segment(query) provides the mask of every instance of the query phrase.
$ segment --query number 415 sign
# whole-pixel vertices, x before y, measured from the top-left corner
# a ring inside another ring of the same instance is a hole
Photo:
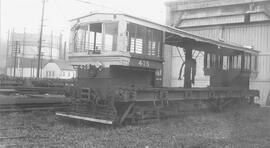
[[[145,60],[139,60],[138,63],[139,66],[142,67],[149,67],[150,65],[149,61]]]

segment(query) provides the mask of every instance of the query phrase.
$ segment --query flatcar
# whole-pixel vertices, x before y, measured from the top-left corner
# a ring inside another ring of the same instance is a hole
[[[143,19],[124,14],[100,13],[92,13],[92,14],[71,20],[72,24],[70,42],[70,61],[77,70],[77,82],[76,86],[79,90],[72,108],[63,112],[57,112],[56,115],[106,124],[122,124],[126,122],[137,122],[176,115],[183,111],[191,109],[195,107],[209,107],[209,103],[219,109],[235,102],[246,100],[253,103],[255,97],[259,97],[259,91],[249,89],[249,81],[250,75],[256,71],[256,60],[258,52],[252,48],[248,48],[243,46],[230,44],[202,37],[168,26],[162,25]],[[173,48],[166,48],[167,45],[181,48],[184,62],[181,69],[183,76],[179,75],[180,81],[184,82],[183,87],[164,87],[164,74],[166,74],[166,50],[170,50]],[[204,74],[210,76],[210,86],[203,88],[192,87],[195,82],[196,72],[196,65],[201,64],[196,62],[196,58],[195,51],[204,53]],[[184,80],[180,79],[184,76]]]

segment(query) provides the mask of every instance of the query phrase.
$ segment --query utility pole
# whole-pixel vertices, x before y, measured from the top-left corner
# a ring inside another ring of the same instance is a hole
[[[50,49],[50,58],[52,61],[53,57],[52,59],[53,55],[52,57],[53,53],[53,31],[51,31],[51,36]]]
[[[26,35],[26,31],[24,30],[26,30],[24,27],[23,41],[22,46],[21,59],[20,57],[21,61],[20,59],[21,69],[21,77],[23,77],[24,70],[23,66],[24,60],[25,46],[25,44],[26,40],[25,42]]]
[[[10,30],[8,30],[7,44],[6,49],[6,69],[5,74],[8,75],[8,63],[9,59],[8,61],[9,50],[10,40],[9,41],[10,37]]]
[[[44,16],[44,12],[45,0],[43,0],[42,3],[42,17],[41,21],[40,36],[39,40],[38,53],[38,63],[37,67],[38,65],[37,70],[37,78],[39,78],[40,74],[39,76],[40,71],[40,67],[41,61],[40,62],[41,57],[41,53],[42,43],[42,38],[43,28]]]
[[[66,61],[66,42],[64,42],[64,61]]]
[[[43,60],[44,52],[41,52],[41,68],[43,65]],[[41,70],[40,77],[42,78],[43,77],[42,73],[43,73],[42,67]]]
[[[2,24],[1,26],[2,22],[2,7],[1,0],[0,1],[0,50],[2,47],[1,43],[2,33],[2,29],[1,31],[2,28]]]
[[[19,41],[15,41],[15,50],[14,47],[12,51],[14,54],[14,68],[13,75],[15,78],[16,74],[17,60],[17,53],[20,53],[20,48]]]

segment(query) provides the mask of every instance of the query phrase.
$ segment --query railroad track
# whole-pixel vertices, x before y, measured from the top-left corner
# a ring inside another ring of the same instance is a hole
[[[42,110],[63,110],[71,106],[70,105],[69,103],[35,103],[33,104],[10,104],[0,105],[0,113],[9,112],[20,112]]]

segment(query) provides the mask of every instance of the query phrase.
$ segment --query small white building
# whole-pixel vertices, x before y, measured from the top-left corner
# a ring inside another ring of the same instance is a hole
[[[53,78],[64,79],[68,79],[75,78],[76,76],[76,71],[70,63],[63,61],[52,61],[48,63],[43,67],[43,71],[42,69],[43,75],[42,73],[43,78]]]

